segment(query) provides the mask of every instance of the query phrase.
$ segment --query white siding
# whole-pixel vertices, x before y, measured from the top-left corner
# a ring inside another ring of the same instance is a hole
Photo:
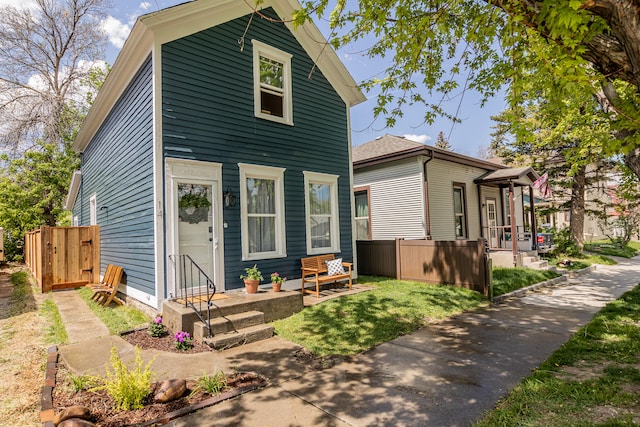
[[[453,196],[453,183],[465,183],[468,239],[473,240],[480,238],[480,221],[477,185],[473,181],[484,174],[485,170],[438,159],[434,159],[427,164],[427,174],[429,185],[429,197],[431,232],[433,240],[455,240]]]
[[[408,160],[393,162],[375,169],[354,171],[354,187],[370,186],[370,207],[372,240],[389,240],[397,238],[424,238],[426,234],[426,229],[424,207],[424,195],[422,179],[422,159],[413,158]]]

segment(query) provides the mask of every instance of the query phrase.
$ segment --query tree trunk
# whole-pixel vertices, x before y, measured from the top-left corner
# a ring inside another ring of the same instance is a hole
[[[636,148],[624,156],[624,161],[626,166],[632,171],[633,171],[636,176],[640,179],[640,148]]]
[[[576,244],[582,249],[584,245],[584,227],[585,205],[586,168],[583,165],[573,177],[573,180],[571,192],[570,217],[570,231]]]

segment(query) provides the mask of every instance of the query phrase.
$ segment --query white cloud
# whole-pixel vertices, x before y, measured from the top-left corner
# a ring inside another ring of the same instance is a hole
[[[419,134],[421,135],[413,134],[404,134],[403,136],[407,139],[416,142],[423,143],[423,144],[432,139],[431,137],[425,134]]]
[[[115,17],[110,16],[103,20],[101,24],[108,37],[111,44],[118,48],[122,48],[123,45],[130,32],[130,26],[123,23]]]
[[[141,2],[139,6],[139,8],[145,10],[149,10],[151,7],[151,3],[149,2]]]

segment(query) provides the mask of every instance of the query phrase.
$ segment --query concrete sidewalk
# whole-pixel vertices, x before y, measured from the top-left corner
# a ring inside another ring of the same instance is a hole
[[[209,426],[214,425],[255,426],[344,426],[348,425],[439,426],[467,426],[479,417],[569,338],[603,306],[640,282],[640,257],[630,260],[621,260],[617,266],[599,266],[596,271],[553,288],[544,288],[525,296],[452,318],[391,341],[328,369],[321,370],[307,369],[296,360],[294,354],[298,347],[278,337],[217,353],[187,355],[161,353],[154,365],[169,377],[199,375],[217,370],[253,371],[265,375],[273,383],[263,390],[255,391],[172,422],[171,426]],[[105,337],[60,348],[63,361],[73,368],[99,370],[108,358],[110,342],[123,346],[123,353],[128,352],[120,337]],[[144,358],[154,356],[149,351]],[[81,353],[85,362],[78,360]]]

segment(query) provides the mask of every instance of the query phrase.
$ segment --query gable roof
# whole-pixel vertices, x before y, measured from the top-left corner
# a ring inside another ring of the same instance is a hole
[[[142,16],[138,18],[94,102],[73,144],[73,148],[78,151],[84,150],[143,63],[153,53],[160,52],[161,45],[241,17],[254,11],[254,3],[240,0],[194,0]],[[366,100],[353,78],[319,30],[313,23],[307,22],[294,30],[292,22],[288,20],[285,24],[300,44],[306,51],[348,107],[358,104]],[[288,18],[293,16],[294,11],[302,7],[296,0],[264,0],[256,8],[260,9],[273,8],[280,17]],[[160,63],[154,57],[154,68]]]
[[[526,184],[526,178],[531,182],[535,181],[540,176],[530,167],[521,167],[519,168],[509,168],[490,172],[474,180],[475,183],[486,185],[498,185],[510,182]]]
[[[507,166],[460,154],[448,150],[444,150],[424,144],[406,139],[403,137],[386,134],[364,144],[353,147],[352,152],[352,158],[354,170],[408,158],[422,156],[446,160],[491,171],[502,169],[507,169]]]

